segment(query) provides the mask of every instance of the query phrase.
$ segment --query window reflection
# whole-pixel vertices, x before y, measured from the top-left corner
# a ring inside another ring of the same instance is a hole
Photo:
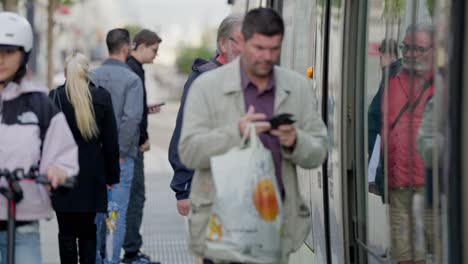
[[[429,207],[425,207],[426,187],[426,172],[422,158],[416,148],[416,143],[419,129],[421,125],[426,104],[434,94],[433,65],[434,52],[432,48],[434,31],[433,25],[420,23],[408,26],[401,46],[402,56],[401,65],[394,74],[389,76],[389,81],[383,92],[380,108],[383,121],[380,133],[383,139],[381,147],[385,150],[383,155],[386,166],[390,215],[391,245],[390,257],[398,263],[405,263],[424,262],[426,254],[426,249],[431,250],[432,234],[432,213]]]
[[[439,220],[438,213],[434,211],[434,171],[432,167],[435,140],[432,133],[436,90],[434,69],[436,52],[435,29],[432,19],[434,10],[421,1],[385,1],[385,5],[378,5],[383,1],[371,1],[368,12],[368,56],[366,60],[366,98],[368,114],[367,119],[368,168],[367,231],[367,247],[383,259],[390,259],[395,263],[432,263],[434,259],[434,231]],[[376,19],[379,10],[385,19],[381,20]],[[370,257],[368,262],[375,263],[376,259]]]

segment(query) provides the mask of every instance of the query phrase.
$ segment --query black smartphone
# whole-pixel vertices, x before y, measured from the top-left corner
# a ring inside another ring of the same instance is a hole
[[[292,124],[297,120],[294,120],[293,115],[288,113],[281,113],[283,114],[276,115],[271,117],[268,121],[270,122],[272,129],[276,129],[281,125],[288,124]]]

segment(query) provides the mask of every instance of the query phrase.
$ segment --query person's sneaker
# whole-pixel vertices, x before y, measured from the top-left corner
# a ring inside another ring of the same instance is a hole
[[[131,264],[162,264],[159,262],[153,262],[151,261],[149,256],[141,252],[138,252],[133,258],[125,257],[121,260],[122,263]]]

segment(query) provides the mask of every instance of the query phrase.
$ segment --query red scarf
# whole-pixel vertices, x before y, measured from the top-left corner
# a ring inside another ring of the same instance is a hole
[[[217,61],[221,64],[223,65],[226,64],[226,61],[223,55],[219,54],[216,58],[216,62]]]

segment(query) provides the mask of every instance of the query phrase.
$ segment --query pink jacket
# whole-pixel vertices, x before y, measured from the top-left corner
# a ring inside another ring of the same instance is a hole
[[[78,150],[64,115],[55,108],[47,96],[47,89],[24,79],[20,85],[10,82],[0,94],[0,169],[14,170],[22,167],[26,172],[33,166],[39,164],[39,172],[45,174],[49,166],[53,165],[64,169],[69,177],[77,174],[79,169],[78,164]],[[44,186],[31,181],[21,181],[20,184],[23,190],[23,199],[17,206],[17,220],[30,221],[52,217],[52,210],[49,195]],[[0,220],[5,220],[7,216],[7,206],[6,199],[0,195]],[[0,181],[1,186],[6,186],[6,181],[3,177]]]

